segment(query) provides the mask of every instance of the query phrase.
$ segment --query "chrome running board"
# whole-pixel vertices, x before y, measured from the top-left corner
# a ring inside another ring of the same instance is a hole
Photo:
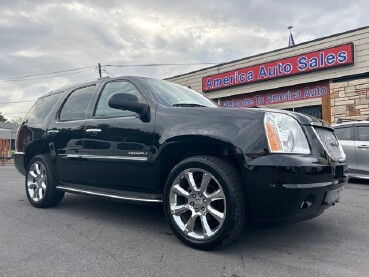
[[[77,194],[90,195],[100,197],[107,198],[124,201],[140,202],[147,203],[163,203],[162,196],[163,195],[157,194],[141,193],[129,192],[111,189],[87,186],[72,186],[63,184],[56,186],[56,190]]]

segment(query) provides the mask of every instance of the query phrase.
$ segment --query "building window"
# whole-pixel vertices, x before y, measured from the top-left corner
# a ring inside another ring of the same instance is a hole
[[[303,107],[291,108],[285,109],[285,110],[297,112],[313,116],[317,118],[322,119],[322,106],[320,105],[316,105],[312,106],[307,106]]]

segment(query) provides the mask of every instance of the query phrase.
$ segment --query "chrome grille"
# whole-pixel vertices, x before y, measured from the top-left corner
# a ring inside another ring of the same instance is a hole
[[[324,148],[332,159],[337,160],[343,160],[346,158],[342,148],[339,143],[339,142],[334,133],[330,130],[325,128],[313,127],[314,130]]]

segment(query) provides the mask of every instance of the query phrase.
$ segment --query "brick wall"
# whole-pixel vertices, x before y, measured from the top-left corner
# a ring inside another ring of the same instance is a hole
[[[332,83],[330,86],[330,93],[331,115],[331,123],[336,123],[338,118],[356,119],[363,120],[369,118],[369,78],[364,79],[360,79],[346,82]]]

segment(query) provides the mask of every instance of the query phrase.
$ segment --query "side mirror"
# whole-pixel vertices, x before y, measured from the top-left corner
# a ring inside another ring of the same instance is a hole
[[[116,93],[109,97],[108,103],[109,107],[116,109],[132,111],[138,114],[142,120],[146,122],[150,120],[150,109],[149,105],[144,103],[140,103],[138,97],[132,94],[122,93]]]

